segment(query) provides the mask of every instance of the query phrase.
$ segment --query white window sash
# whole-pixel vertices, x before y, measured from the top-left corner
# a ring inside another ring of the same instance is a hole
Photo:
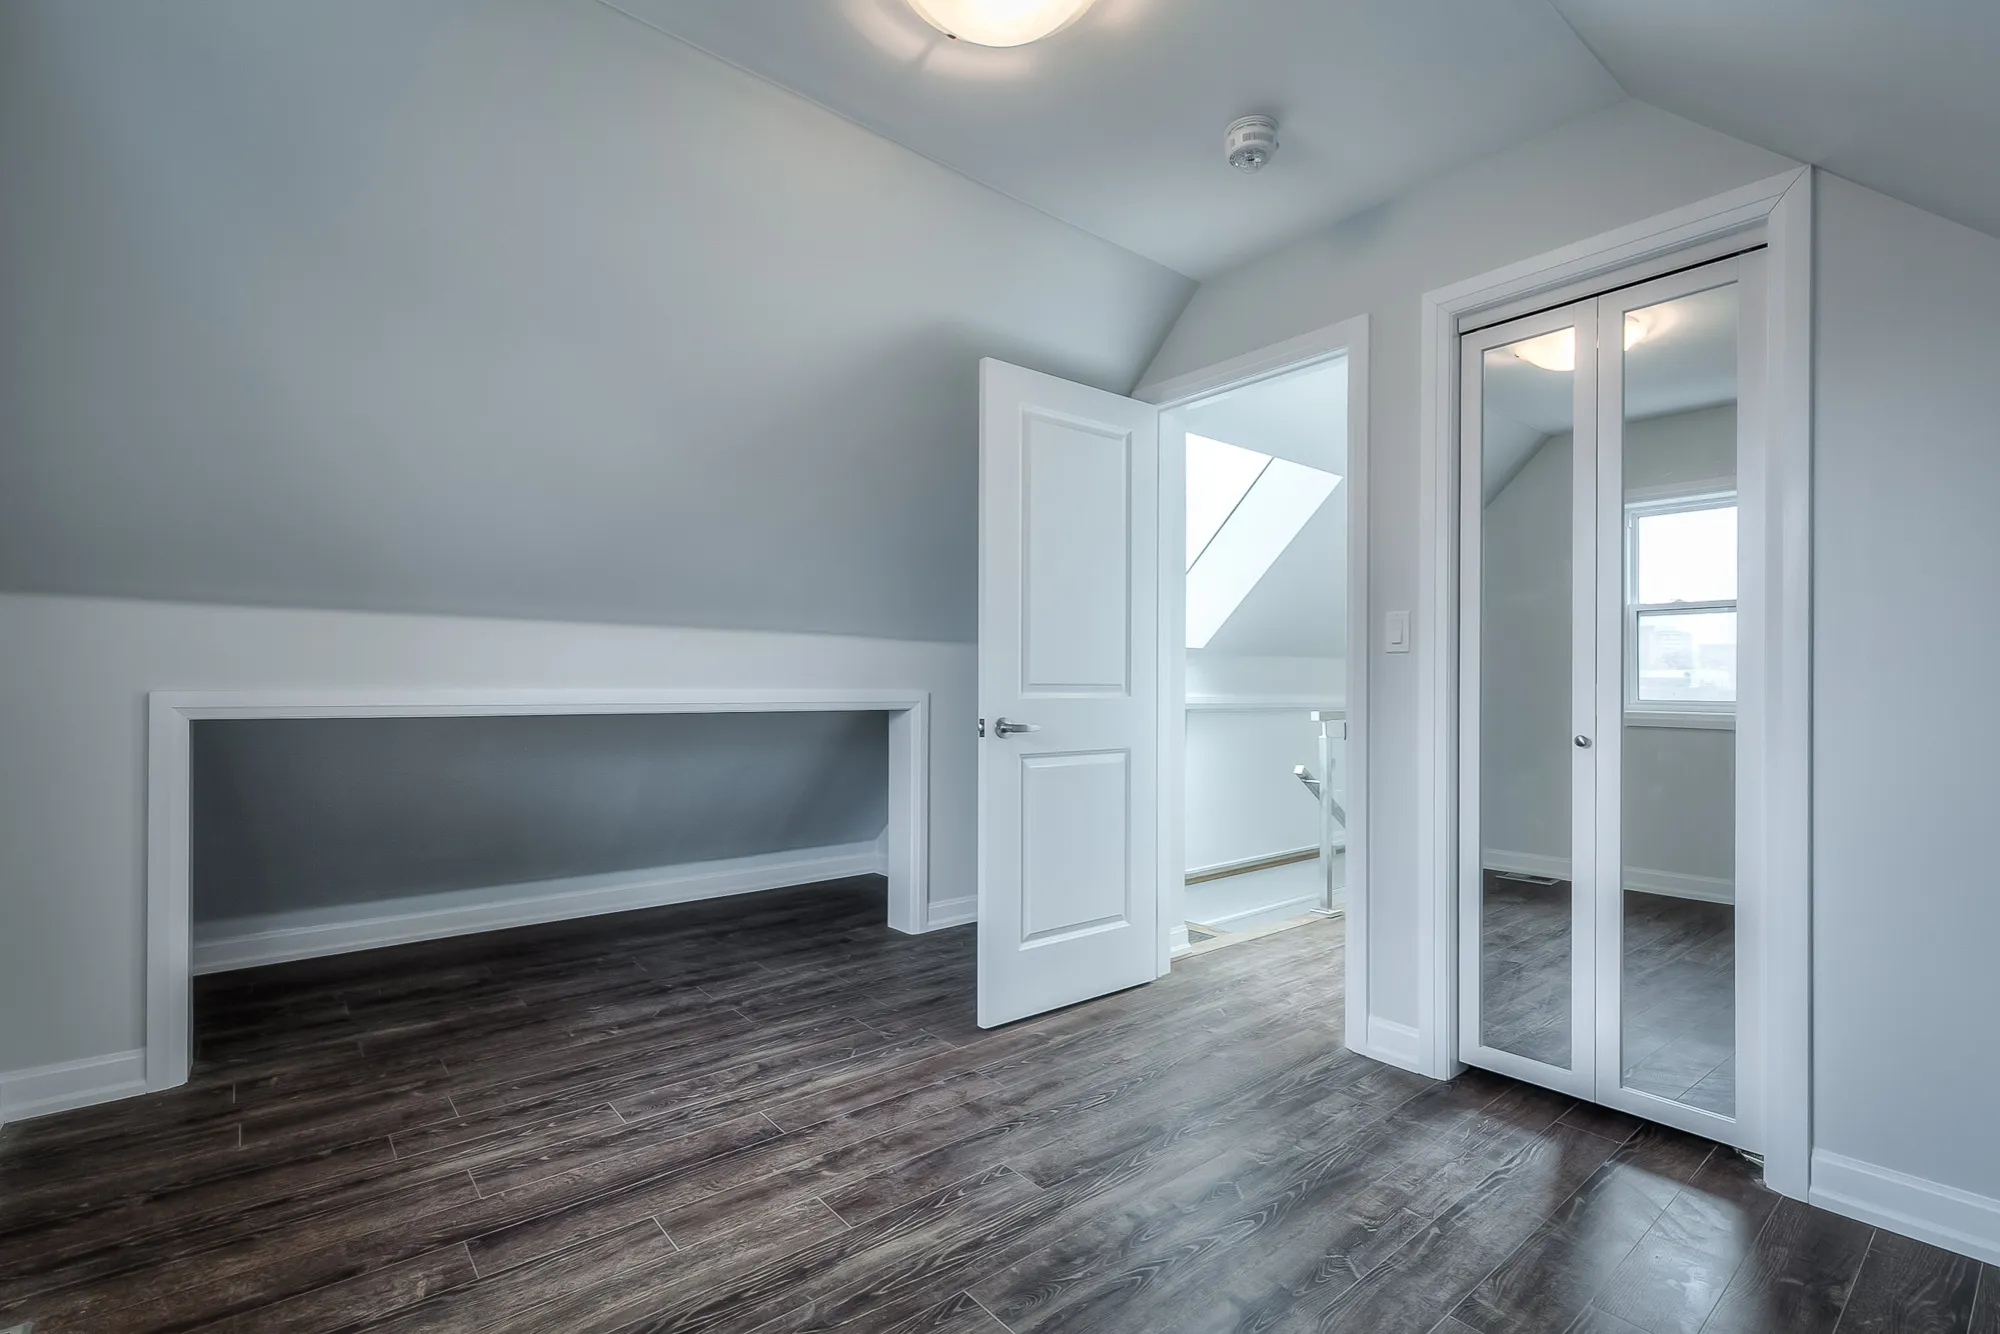
[[[1625,506],[1625,604],[1623,688],[1625,711],[1628,715],[1733,718],[1737,708],[1734,701],[1696,700],[1642,700],[1639,690],[1638,642],[1641,619],[1647,613],[1671,612],[1686,613],[1739,612],[1737,599],[1691,602],[1645,603],[1635,602],[1638,580],[1637,533],[1641,518],[1695,511],[1736,507],[1739,499],[1733,489],[1632,502]]]

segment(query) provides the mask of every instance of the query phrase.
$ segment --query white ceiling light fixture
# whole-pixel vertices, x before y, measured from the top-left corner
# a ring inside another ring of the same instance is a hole
[[[1094,0],[908,0],[912,8],[929,23],[947,36],[984,46],[1003,48],[1024,45],[1047,37],[1068,26],[1089,9]]]

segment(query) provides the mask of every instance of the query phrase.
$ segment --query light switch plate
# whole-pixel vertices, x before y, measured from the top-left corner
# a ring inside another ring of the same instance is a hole
[[[1385,650],[1390,653],[1410,653],[1410,612],[1406,611],[1391,611],[1386,614],[1385,635]]]

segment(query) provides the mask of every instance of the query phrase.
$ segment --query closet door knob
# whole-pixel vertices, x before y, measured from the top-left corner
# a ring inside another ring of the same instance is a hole
[[[1574,737],[1574,745],[1578,748],[1583,749],[1587,749],[1591,747],[1593,743],[1589,736],[1579,734]]]

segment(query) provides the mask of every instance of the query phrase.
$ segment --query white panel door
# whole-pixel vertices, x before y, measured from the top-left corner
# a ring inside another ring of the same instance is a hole
[[[989,1027],[1153,980],[1159,972],[1157,820],[1159,737],[1158,413],[1149,405],[988,359],[981,362],[981,432],[979,696],[981,727],[978,1022]]]

